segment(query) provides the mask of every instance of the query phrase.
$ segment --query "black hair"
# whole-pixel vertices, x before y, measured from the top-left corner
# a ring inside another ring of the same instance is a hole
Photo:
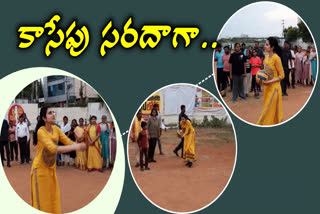
[[[156,112],[156,116],[158,116],[158,114],[157,110],[153,108],[150,113],[151,116],[153,116],[152,113],[154,110]]]
[[[246,46],[246,44],[244,43],[242,43],[241,46]]]
[[[181,105],[180,107],[181,111],[183,109],[185,109],[185,105]]]
[[[234,45],[234,49],[238,44],[240,47],[240,43],[235,43]]]
[[[45,126],[45,120],[44,122],[43,118],[46,118],[46,114],[49,107],[47,106],[45,106],[41,108],[39,118],[40,116],[40,118],[37,124],[35,129],[35,133],[33,141],[34,146],[35,145],[37,145],[37,133],[39,129],[43,126]]]
[[[64,115],[63,120],[66,119],[68,120],[68,118],[69,117],[65,116]]]
[[[284,45],[286,42],[289,46],[290,49],[291,45],[289,41],[287,40],[285,40]]]
[[[137,113],[137,115],[140,114],[142,114],[142,110],[140,109]]]
[[[158,107],[160,106],[156,103],[153,105],[153,108]]]
[[[89,120],[90,121],[94,118],[96,121],[97,119],[98,118],[94,115],[92,115]]]
[[[23,114],[22,113],[19,117],[20,118],[18,119],[23,118]]]
[[[271,47],[275,48],[273,49],[274,53],[276,53],[280,58],[282,54],[282,50],[278,44],[278,40],[277,39],[273,37],[269,37],[267,40],[269,41],[270,47]]]
[[[74,121],[75,121],[77,127],[78,125],[76,118],[75,120],[74,118],[71,122],[71,126]]]
[[[216,48],[221,48],[222,47],[221,43],[217,43]]]
[[[141,122],[141,127],[143,128],[148,124],[144,121]]]
[[[79,121],[81,120],[84,121],[84,119],[82,118],[80,118]]]
[[[229,49],[231,48],[227,45],[228,46],[224,46],[224,50],[225,48]]]
[[[181,115],[181,119],[182,117],[186,119],[187,120],[188,119],[187,115],[183,114]]]

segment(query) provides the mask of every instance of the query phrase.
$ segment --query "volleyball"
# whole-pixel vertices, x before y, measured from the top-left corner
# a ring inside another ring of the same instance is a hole
[[[268,76],[265,70],[259,70],[256,75],[256,82],[260,85],[264,84],[264,82],[268,80]]]
[[[177,130],[177,134],[178,138],[182,138],[183,134],[184,134],[182,130]]]

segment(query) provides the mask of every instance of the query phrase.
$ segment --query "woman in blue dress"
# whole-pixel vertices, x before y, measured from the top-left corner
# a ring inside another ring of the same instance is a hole
[[[100,137],[101,145],[102,143],[101,155],[103,159],[103,169],[108,168],[109,166],[110,153],[109,150],[109,136],[110,128],[107,122],[107,118],[106,115],[103,115],[102,117],[102,121],[99,125],[101,130]]]
[[[315,47],[313,47],[312,50],[311,54],[310,52],[311,67],[312,71],[311,78],[311,84],[313,84],[314,86],[315,82],[317,69],[317,55]]]

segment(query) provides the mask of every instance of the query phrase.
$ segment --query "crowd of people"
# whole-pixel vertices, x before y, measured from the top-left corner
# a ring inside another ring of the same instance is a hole
[[[140,167],[141,171],[150,170],[149,163],[156,163],[155,156],[155,152],[156,146],[158,143],[160,155],[163,155],[161,142],[160,138],[161,138],[163,128],[161,116],[159,112],[159,104],[154,104],[147,122],[142,117],[142,112],[143,111],[139,110],[132,124],[130,132],[130,137],[131,141],[134,145],[135,167]],[[181,156],[184,160],[186,162],[186,166],[192,167],[192,163],[196,160],[195,155],[195,131],[189,118],[185,113],[185,106],[181,104],[181,111],[179,115],[179,131],[178,131],[181,141],[178,145],[173,152],[178,156],[178,151],[182,148]]]
[[[82,117],[79,120],[73,119],[70,124],[67,116],[63,116],[63,124],[60,125],[54,122],[53,125],[57,126],[71,141],[78,143],[84,143],[87,145],[87,149],[83,151],[74,151],[66,153],[56,154],[56,166],[63,167],[63,166],[72,167],[76,167],[82,170],[87,170],[90,172],[94,170],[102,171],[105,169],[112,168],[116,157],[116,137],[114,123],[107,123],[107,118],[104,114],[98,124],[96,116],[91,116],[89,120],[89,125]],[[1,131],[1,157],[2,165],[4,165],[4,161],[7,161],[7,167],[11,167],[10,162],[20,160],[20,164],[29,164],[32,160],[30,156],[30,140],[36,146],[38,143],[38,135],[37,130],[42,126],[40,116],[37,117],[38,123],[31,139],[30,134],[30,126],[31,124],[25,113],[19,115],[19,119],[15,125],[11,119],[8,124],[7,120],[3,120],[3,123]],[[57,145],[63,145],[60,141]]]
[[[265,58],[265,46],[263,50],[258,41],[256,41],[254,47],[247,48],[245,43],[235,43],[233,52],[231,51],[229,46],[225,46],[222,50],[222,45],[218,43],[214,57],[216,63],[217,73],[217,87],[223,97],[227,96],[227,89],[229,85],[232,92],[232,102],[236,102],[239,96],[242,100],[246,100],[250,92],[254,93],[254,97],[259,98],[260,93],[262,93],[261,86],[256,83],[256,75],[259,70],[264,70]],[[287,88],[295,88],[297,84],[304,86],[308,85],[312,86],[315,84],[317,64],[317,55],[315,47],[309,46],[304,52],[301,46],[293,46],[287,41],[285,41],[283,47],[279,49],[277,55],[279,55],[284,72],[284,77],[281,81],[281,86],[282,96],[288,96]]]
[[[25,113],[24,113],[19,116],[16,126],[11,119],[8,124],[8,120],[3,120],[1,131],[0,143],[1,157],[2,166],[4,166],[4,161],[7,161],[7,167],[11,167],[11,162],[15,160],[15,161],[19,161],[19,152],[20,154],[20,164],[25,164],[23,163],[29,164],[30,160],[31,160],[30,155],[30,135],[29,128],[31,124]]]

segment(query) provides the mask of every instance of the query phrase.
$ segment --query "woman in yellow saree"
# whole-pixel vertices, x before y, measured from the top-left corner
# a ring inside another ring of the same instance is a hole
[[[100,140],[100,128],[96,121],[97,120],[96,116],[91,116],[90,119],[90,124],[87,128],[86,133],[87,131],[88,149],[88,154],[87,167],[89,172],[96,170],[102,172],[102,167],[101,148],[102,148]]]
[[[83,118],[80,118],[79,121],[79,126],[77,126],[74,130],[75,135],[77,143],[83,143],[87,144],[87,136],[85,132],[84,123],[84,122]],[[86,170],[87,168],[87,150],[82,150],[84,151],[77,151],[76,154],[76,167],[81,170]]]
[[[180,137],[184,138],[184,139],[183,158],[186,163],[186,166],[191,167],[192,167],[192,163],[196,160],[195,155],[195,131],[190,121],[183,115],[181,118],[181,120],[180,125],[183,132],[183,135]]]
[[[265,47],[265,51],[270,54],[266,57],[264,63],[266,72],[269,78],[268,81],[263,82],[265,86],[264,89],[264,95],[263,110],[259,119],[257,123],[259,125],[272,125],[276,124],[281,123],[283,119],[282,98],[282,92],[280,82],[284,77],[284,72],[281,61],[281,50],[276,39],[272,37],[269,37],[266,42]]]
[[[60,198],[60,194],[56,174],[56,157],[58,153],[64,153],[74,151],[82,150],[86,149],[86,145],[84,143],[76,144],[69,139],[57,126],[53,125],[55,121],[55,114],[53,110],[47,107],[42,107],[40,113],[40,119],[36,127],[36,137],[35,142],[37,142],[37,152],[32,164],[31,173],[31,184],[32,206],[41,211],[51,213],[61,213]],[[66,146],[58,146],[58,142],[62,143]]]

